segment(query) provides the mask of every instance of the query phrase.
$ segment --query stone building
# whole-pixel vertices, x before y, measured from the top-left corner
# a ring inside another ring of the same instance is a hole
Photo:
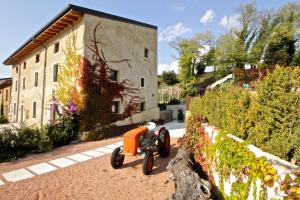
[[[9,109],[11,101],[11,93],[12,79],[10,78],[3,78],[1,79],[0,80],[0,115],[4,115],[7,118],[9,118]]]
[[[6,59],[3,64],[12,66],[12,87],[10,112],[12,117],[10,119],[11,122],[22,122],[27,125],[31,125],[35,124],[39,125],[48,123],[53,115],[51,109],[51,100],[53,91],[57,85],[57,78],[59,71],[59,65],[65,61],[65,57],[64,50],[66,46],[66,42],[68,35],[76,33],[77,38],[76,43],[78,49],[77,52],[88,59],[92,59],[92,53],[87,47],[93,36],[93,31],[95,26],[100,23],[100,27],[97,36],[104,44],[103,49],[106,58],[110,60],[130,59],[131,68],[124,67],[124,63],[117,63],[111,66],[117,80],[121,81],[127,79],[133,81],[138,88],[141,99],[141,112],[133,116],[133,122],[146,121],[159,118],[159,110],[157,106],[157,27],[152,25],[101,12],[73,5],[68,5],[64,10],[43,27],[26,42]],[[122,105],[117,100],[114,104],[114,110],[117,112],[122,112]],[[126,119],[116,124],[128,124],[130,120]]]

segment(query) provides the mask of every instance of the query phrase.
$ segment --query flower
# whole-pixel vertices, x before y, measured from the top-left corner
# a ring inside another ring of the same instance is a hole
[[[77,112],[77,107],[72,103],[70,103],[67,107],[67,109],[69,113],[73,113]]]

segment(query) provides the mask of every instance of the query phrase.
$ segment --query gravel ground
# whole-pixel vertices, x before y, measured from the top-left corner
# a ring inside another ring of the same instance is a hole
[[[158,200],[168,198],[174,191],[174,183],[168,179],[169,173],[165,170],[170,159],[175,156],[178,148],[177,144],[177,139],[172,139],[171,153],[169,157],[164,159],[160,158],[156,155],[154,170],[151,175],[147,176],[143,175],[141,168],[141,159],[134,157],[126,157],[122,168],[117,170],[113,169],[110,165],[110,154],[109,154],[80,163],[28,179],[14,183],[6,182],[4,186],[0,186],[0,199],[11,200],[18,199],[47,199],[51,200],[60,199],[72,199],[91,200],[95,199],[112,200],[116,199],[120,200],[149,199],[154,199]],[[107,145],[121,140],[121,137],[101,141],[75,144],[62,147],[47,153],[35,155],[30,155],[25,158],[12,162],[0,164],[0,179],[5,180],[2,173],[40,163],[49,161],[54,159]]]

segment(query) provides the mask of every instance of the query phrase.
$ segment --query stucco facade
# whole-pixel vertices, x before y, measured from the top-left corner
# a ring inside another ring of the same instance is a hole
[[[81,17],[69,27],[61,31],[45,43],[39,46],[29,53],[13,63],[11,102],[10,107],[10,122],[22,122],[28,125],[39,125],[48,123],[50,119],[50,104],[53,92],[56,88],[58,83],[53,80],[55,65],[64,63],[65,59],[64,49],[66,48],[66,42],[68,35],[73,34],[77,36],[77,50],[79,54],[92,60],[92,52],[87,48],[93,35],[94,27],[100,23],[97,33],[97,38],[105,44],[102,47],[104,53],[107,60],[118,60],[126,58],[130,60],[130,67],[125,63],[114,64],[110,67],[117,72],[117,77],[118,81],[128,79],[134,82],[139,91],[141,99],[143,103],[144,111],[132,117],[134,122],[145,121],[159,118],[159,110],[157,106],[157,29],[155,28],[144,26],[124,20],[112,17],[100,16],[95,13],[83,13]],[[130,120],[124,120],[117,123],[119,125],[130,123]],[[54,53],[55,44],[59,43],[59,51]],[[122,112],[122,104],[120,103],[120,112]],[[37,62],[37,55],[39,55],[39,62]],[[141,79],[143,79],[143,85],[141,85]],[[147,55],[145,58],[145,51],[147,51]]]
[[[11,98],[11,78],[6,78],[8,79],[0,79],[0,115],[4,115],[7,119],[10,117],[9,106],[10,108]]]

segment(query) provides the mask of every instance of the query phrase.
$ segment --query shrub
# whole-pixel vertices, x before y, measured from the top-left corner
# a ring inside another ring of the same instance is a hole
[[[248,131],[250,124],[250,112],[249,108],[251,105],[251,97],[249,93],[231,85],[226,84],[218,89],[212,91],[208,91],[203,97],[192,98],[190,105],[190,110],[191,114],[196,115],[205,116],[211,124],[216,126],[220,128],[223,128],[240,137],[245,138],[247,137]]]
[[[3,115],[0,115],[0,124],[8,123],[8,122],[7,118]]]
[[[168,105],[179,105],[180,104],[180,100],[173,98],[175,99],[171,99],[168,103]]]
[[[191,100],[190,109],[191,114],[195,116],[203,116],[207,118],[210,124],[214,125],[246,140],[248,140],[255,145],[284,159],[290,160],[295,159],[299,164],[300,160],[300,136],[300,94],[298,90],[300,86],[300,68],[281,68],[277,67],[273,72],[268,74],[264,80],[258,84],[257,94],[252,95],[248,92],[233,86],[225,85],[218,89],[208,92],[202,97],[196,97]]]
[[[13,159],[13,160],[20,156],[21,153],[18,152],[16,146],[17,148],[17,135],[15,130],[9,128],[5,128],[1,130],[0,137],[0,162]]]
[[[45,133],[46,132],[42,130],[44,129],[36,129],[27,127],[23,127],[18,130],[18,137],[17,142],[18,150],[23,152],[26,153],[39,153],[48,151],[52,149],[52,143],[50,139]]]
[[[298,128],[297,130],[297,124],[299,124],[300,116],[300,93],[296,91],[300,83],[299,78],[300,74],[300,70],[296,68],[277,68],[272,73],[267,76],[265,80],[260,83],[257,89],[257,98],[258,104],[256,108],[255,125],[251,128],[249,137],[250,141],[264,150],[271,152],[280,157],[286,159],[291,160],[296,149],[300,144],[300,138],[299,140],[300,133]]]

